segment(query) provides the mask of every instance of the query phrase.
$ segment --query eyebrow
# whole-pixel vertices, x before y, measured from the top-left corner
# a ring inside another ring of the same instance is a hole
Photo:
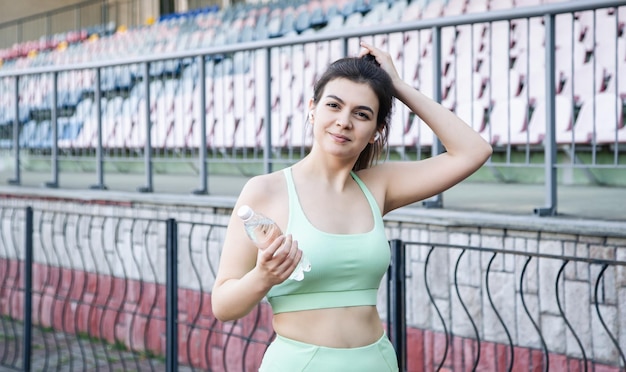
[[[374,114],[374,111],[369,106],[361,105],[362,106],[357,106],[357,108],[371,112],[371,114]],[[328,95],[325,97],[330,98],[332,98],[338,101],[343,104],[344,103],[345,103],[342,99],[334,95]]]

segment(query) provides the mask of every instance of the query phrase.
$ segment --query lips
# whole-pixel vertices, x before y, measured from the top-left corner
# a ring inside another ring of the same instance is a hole
[[[346,142],[351,141],[349,138],[343,135],[335,133],[329,133],[336,141],[341,142]]]

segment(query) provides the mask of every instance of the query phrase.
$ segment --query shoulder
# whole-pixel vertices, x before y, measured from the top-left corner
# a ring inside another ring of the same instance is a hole
[[[284,176],[283,171],[278,171],[267,174],[258,175],[251,178],[247,181],[242,189],[241,196],[254,197],[266,197],[278,191],[286,189],[285,188]]]
[[[239,197],[238,204],[247,204],[251,206],[255,209],[267,215],[271,215],[277,219],[284,214],[283,206],[287,205],[288,196],[287,187],[283,171],[276,171],[271,173],[262,175],[255,176],[249,179],[244,186]]]
[[[355,172],[358,178],[362,180],[369,189],[375,189],[383,187],[386,182],[386,178],[385,177],[389,175],[386,163],[378,164],[371,167],[359,170]]]
[[[386,168],[386,164],[384,162],[383,164],[379,164],[372,167],[360,170],[355,173],[376,200],[381,211],[383,211],[386,199],[387,187],[390,175]]]

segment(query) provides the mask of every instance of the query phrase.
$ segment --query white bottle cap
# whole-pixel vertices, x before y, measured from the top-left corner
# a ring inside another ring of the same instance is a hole
[[[254,212],[248,205],[243,205],[238,209],[237,213],[238,217],[240,217],[243,221],[247,220],[253,216]]]

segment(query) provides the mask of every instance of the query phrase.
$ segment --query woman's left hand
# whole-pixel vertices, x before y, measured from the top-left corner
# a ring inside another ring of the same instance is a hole
[[[363,57],[364,55],[371,54],[376,60],[380,65],[383,70],[386,71],[394,83],[394,85],[401,81],[401,79],[396,69],[390,54],[363,41],[360,42],[361,50],[359,53],[359,57]]]

